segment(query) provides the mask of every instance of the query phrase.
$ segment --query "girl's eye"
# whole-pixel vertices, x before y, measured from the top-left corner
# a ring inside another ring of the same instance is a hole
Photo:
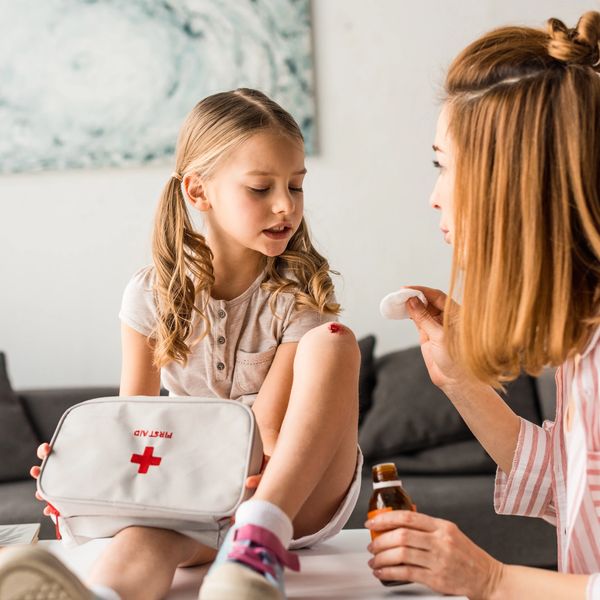
[[[257,188],[249,187],[249,190],[255,193],[264,193],[268,191],[269,190],[268,186],[267,188]]]
[[[432,162],[434,167],[437,169],[442,169],[443,167],[439,161],[437,160],[433,160]]]
[[[302,187],[298,188],[294,187],[289,187],[289,188],[292,192],[299,193],[303,193],[303,189]]]

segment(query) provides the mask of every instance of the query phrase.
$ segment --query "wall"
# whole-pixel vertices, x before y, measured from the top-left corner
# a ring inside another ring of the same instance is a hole
[[[343,319],[360,335],[372,332],[378,336],[378,353],[415,344],[417,339],[411,322],[385,322],[378,314],[380,297],[404,284],[422,284],[446,288],[451,255],[438,230],[438,217],[427,205],[434,178],[431,147],[444,68],[463,46],[485,30],[508,23],[542,24],[550,15],[562,18],[571,26],[583,11],[599,7],[597,2],[546,0],[423,0],[417,3],[400,0],[313,0],[314,37],[320,154],[307,160],[306,211],[318,246],[343,275],[338,281],[338,296],[345,307]],[[0,176],[0,349],[7,351],[13,384],[17,388],[73,385],[118,383],[120,360],[118,309],[122,290],[131,273],[149,260],[149,239],[155,202],[172,168],[168,165],[158,168],[59,172]]]

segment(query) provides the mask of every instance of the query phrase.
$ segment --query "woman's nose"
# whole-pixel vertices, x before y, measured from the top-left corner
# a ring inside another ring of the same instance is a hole
[[[441,201],[440,203],[439,195],[437,189],[437,184],[432,191],[429,200],[430,207],[436,210],[441,210]]]

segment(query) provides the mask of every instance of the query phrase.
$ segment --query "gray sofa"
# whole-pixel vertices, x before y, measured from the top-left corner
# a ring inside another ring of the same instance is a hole
[[[358,341],[361,348],[360,406],[360,441],[365,457],[361,495],[347,527],[362,528],[371,491],[370,467],[377,462],[391,461],[396,463],[404,484],[420,511],[456,522],[464,532],[494,556],[506,562],[548,567],[556,565],[556,541],[554,529],[541,520],[495,515],[492,504],[495,468],[491,460],[474,439],[444,395],[431,384],[418,347],[387,354],[376,359],[373,355],[375,339],[370,335]],[[41,515],[42,504],[34,499],[35,484],[28,474],[30,466],[36,463],[35,450],[40,441],[49,441],[61,414],[71,405],[91,398],[117,395],[118,387],[109,387],[12,391],[6,371],[4,356],[0,353],[0,524],[42,521],[41,539],[54,538],[54,529],[50,520]],[[553,417],[553,382],[550,376],[537,380],[524,376],[509,386],[507,400],[516,412],[538,423],[544,418]]]

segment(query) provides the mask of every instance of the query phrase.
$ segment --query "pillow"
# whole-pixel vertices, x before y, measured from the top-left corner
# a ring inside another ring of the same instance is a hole
[[[75,404],[92,399],[119,395],[118,387],[92,387],[88,388],[65,388],[29,390],[20,391],[20,398],[37,438],[45,442],[50,442],[60,418],[66,410]]]
[[[371,407],[372,403],[372,395],[375,384],[375,379],[374,360],[373,353],[376,339],[373,335],[368,335],[358,340],[361,358],[360,364],[359,387],[359,425]]]
[[[362,423],[359,435],[359,441],[364,454],[368,459],[379,459],[469,439],[473,437],[459,414],[445,394],[431,382],[419,346],[384,355],[377,360],[375,365],[376,383],[373,393],[373,405]],[[507,401],[516,413],[536,423],[541,422],[532,377],[523,376],[507,385]]]
[[[18,398],[12,389],[7,375],[5,358],[4,354],[0,352],[0,458],[0,482],[28,479],[30,467],[37,462],[36,453],[38,442]]]
[[[535,380],[537,393],[539,400],[540,411],[542,420],[547,420],[554,421],[556,417],[556,398],[557,392],[555,379],[556,369],[552,368],[545,368]]]
[[[471,439],[426,449],[412,453],[402,454],[385,460],[396,464],[400,478],[406,475],[418,474],[422,475],[439,474],[447,475],[454,474],[494,474],[497,466],[477,440]],[[370,466],[376,464],[378,460],[372,460]]]

